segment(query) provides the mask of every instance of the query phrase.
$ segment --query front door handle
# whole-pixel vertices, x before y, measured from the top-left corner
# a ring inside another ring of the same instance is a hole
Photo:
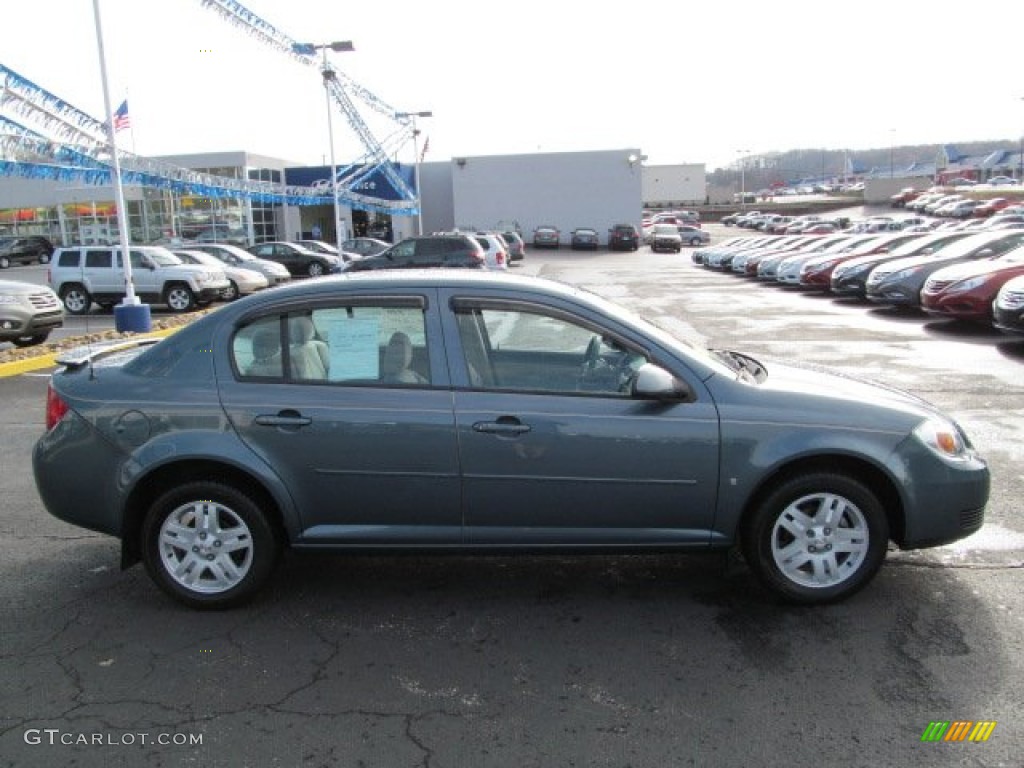
[[[520,422],[516,417],[504,416],[492,422],[477,422],[472,425],[475,432],[494,434],[501,436],[517,436],[531,431],[531,427]]]
[[[312,418],[302,416],[298,411],[287,409],[281,411],[275,415],[266,414],[256,416],[254,420],[256,424],[264,426],[285,427],[303,427],[312,424]]]

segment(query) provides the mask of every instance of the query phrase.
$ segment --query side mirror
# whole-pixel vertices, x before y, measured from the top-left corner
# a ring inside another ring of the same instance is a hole
[[[695,399],[693,391],[683,382],[664,369],[656,365],[648,363],[641,366],[635,374],[631,390],[632,396],[636,398],[664,401],[684,401],[689,402]]]

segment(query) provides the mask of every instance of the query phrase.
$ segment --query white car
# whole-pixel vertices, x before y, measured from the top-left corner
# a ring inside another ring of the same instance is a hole
[[[222,298],[227,301],[232,301],[242,296],[251,294],[257,291],[268,287],[270,283],[265,275],[253,269],[229,265],[222,262],[214,256],[204,252],[183,249],[172,251],[187,264],[195,264],[223,270],[231,286],[222,293]]]
[[[472,236],[478,241],[485,252],[487,270],[508,270],[510,258],[508,245],[502,237],[496,234],[477,232]]]
[[[227,266],[239,267],[257,271],[266,276],[271,286],[289,282],[292,278],[286,267],[277,262],[257,257],[251,253],[237,246],[221,243],[188,244],[188,250],[206,253],[215,257]]]

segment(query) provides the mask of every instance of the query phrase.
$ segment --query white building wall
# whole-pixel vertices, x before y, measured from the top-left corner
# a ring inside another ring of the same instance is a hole
[[[645,166],[643,170],[643,196],[644,206],[662,206],[682,204],[699,204],[705,201],[707,194],[705,164],[680,164],[669,165]]]
[[[489,229],[499,222],[517,221],[528,244],[534,228],[541,225],[554,225],[560,229],[563,243],[568,244],[570,232],[576,227],[590,227],[596,229],[604,241],[611,226],[617,223],[632,223],[640,227],[642,212],[642,169],[639,159],[641,151],[635,147],[616,150],[455,158],[451,162],[455,225]]]

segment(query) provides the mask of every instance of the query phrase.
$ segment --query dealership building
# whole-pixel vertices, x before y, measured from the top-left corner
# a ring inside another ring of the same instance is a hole
[[[644,207],[693,206],[706,198],[705,170],[703,164],[646,166],[640,147],[619,149],[515,155],[457,157],[447,161],[392,166],[409,188],[422,187],[420,215],[390,215],[389,204],[401,199],[387,175],[378,169],[361,180],[357,191],[363,203],[341,203],[339,213],[343,235],[360,235],[375,229],[388,232],[395,240],[417,233],[466,229],[488,229],[514,223],[527,237],[537,225],[553,225],[561,231],[564,243],[576,227],[590,227],[603,234],[615,223],[640,223]],[[191,194],[172,184],[134,185],[128,182],[123,189],[132,242],[191,240],[229,240],[240,244],[309,238],[316,226],[328,242],[336,239],[332,204],[302,205],[268,201],[243,194]],[[48,174],[51,178],[0,177],[0,235],[45,235],[58,244],[115,242],[117,238],[117,211],[111,186],[87,184],[79,178]],[[233,180],[242,188],[245,181],[292,187],[326,186],[329,195],[330,166],[308,166],[243,151],[234,151],[153,158],[162,165]]]

